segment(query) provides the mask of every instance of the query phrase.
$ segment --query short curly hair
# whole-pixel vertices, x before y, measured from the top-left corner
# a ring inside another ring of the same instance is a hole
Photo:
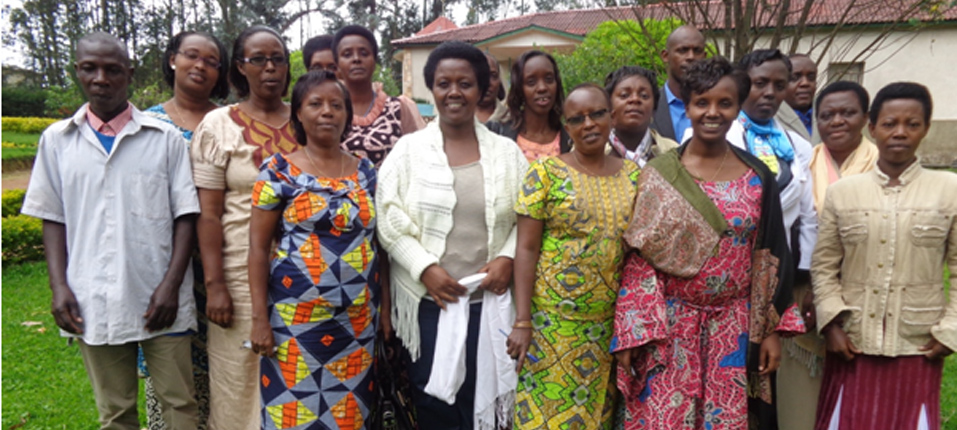
[[[291,101],[291,109],[290,118],[295,134],[296,141],[303,146],[307,144],[307,137],[303,125],[299,118],[299,113],[307,94],[314,88],[326,82],[332,82],[341,90],[344,98],[346,112],[345,127],[340,138],[340,142],[346,140],[352,128],[353,113],[353,107],[350,94],[347,88],[338,80],[333,72],[322,70],[317,70],[308,72],[300,77],[293,87]]]
[[[481,95],[484,95],[490,85],[490,70],[486,56],[479,49],[468,43],[459,41],[447,41],[439,45],[431,52],[423,69],[424,76],[426,85],[429,90],[433,89],[435,74],[438,65],[442,60],[451,59],[459,59],[469,62],[477,78],[477,84]]]
[[[602,95],[608,107],[611,108],[611,100],[609,95],[605,89],[597,84],[590,82],[585,82],[579,84],[575,86],[569,91],[568,95],[570,96],[577,91],[582,90],[593,90],[597,92]],[[563,106],[563,117],[564,115],[564,104]],[[565,101],[568,100],[567,96]]]
[[[657,73],[651,70],[637,66],[623,66],[618,69],[608,74],[605,79],[604,84],[604,90],[610,97],[614,92],[615,88],[624,81],[630,77],[637,76],[645,78],[648,82],[652,90],[653,102],[653,109],[657,110],[660,93],[658,85],[658,80]]]
[[[211,34],[205,32],[193,31],[184,31],[177,34],[171,39],[164,52],[161,63],[161,67],[164,80],[172,90],[175,86],[175,73],[170,64],[171,59],[179,52],[182,43],[187,37],[195,35],[205,38],[215,44],[219,52],[219,57],[220,65],[217,70],[218,76],[216,83],[209,97],[223,100],[229,96],[229,83],[228,78],[230,62],[229,61],[229,54],[223,43],[217,38]]]
[[[737,66],[746,72],[755,67],[758,67],[766,62],[775,60],[782,61],[786,66],[789,78],[794,69],[789,58],[778,49],[760,49],[751,52],[742,57]]]
[[[320,51],[331,50],[334,42],[334,35],[322,35],[308,39],[302,48],[302,58],[306,71],[310,68],[311,64],[310,63],[315,53]]]
[[[693,95],[702,94],[716,86],[720,80],[726,77],[731,77],[737,87],[738,105],[743,104],[750,92],[751,82],[746,72],[739,68],[735,68],[725,57],[717,56],[694,62],[686,72],[685,77],[680,86],[680,95],[683,102],[688,105]]]
[[[339,56],[338,51],[338,47],[343,38],[352,35],[363,37],[368,41],[372,49],[374,58],[378,64],[378,45],[374,35],[370,30],[365,27],[358,25],[349,25],[342,28],[335,33],[332,48],[333,54],[337,61]]]
[[[878,91],[873,100],[869,113],[869,118],[872,124],[876,124],[881,110],[886,102],[898,99],[908,99],[918,101],[922,106],[925,123],[929,126],[932,115],[933,104],[931,95],[927,87],[921,84],[913,82],[896,82],[887,85]]]
[[[238,97],[243,98],[247,97],[250,92],[249,84],[247,79],[239,70],[241,64],[243,64],[246,41],[252,36],[261,32],[266,32],[276,37],[280,42],[283,48],[284,54],[288,61],[290,53],[285,41],[282,37],[275,29],[265,26],[257,25],[248,28],[241,33],[234,41],[229,72],[229,80],[235,89]],[[286,81],[286,86],[283,91],[282,96],[288,95],[288,85],[291,80],[291,67],[287,66]]]
[[[820,104],[825,97],[834,93],[847,92],[851,92],[857,97],[862,112],[867,116],[869,105],[869,93],[860,84],[850,81],[837,81],[828,85],[822,90],[818,94],[815,100],[814,107],[815,114],[818,112]]]

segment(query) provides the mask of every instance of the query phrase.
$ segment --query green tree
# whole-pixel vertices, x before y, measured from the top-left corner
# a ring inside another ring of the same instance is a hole
[[[562,76],[563,86],[566,91],[581,83],[591,82],[603,85],[605,77],[620,66],[633,65],[645,67],[658,73],[659,85],[664,83],[667,71],[666,66],[660,58],[660,50],[664,47],[668,34],[684,23],[676,18],[659,20],[649,18],[639,22],[631,20],[621,21],[607,21],[601,24],[586,36],[581,45],[569,54],[559,54],[555,55]]]

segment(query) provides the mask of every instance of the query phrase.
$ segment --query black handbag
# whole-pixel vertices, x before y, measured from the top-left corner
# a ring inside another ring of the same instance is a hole
[[[375,372],[376,400],[372,414],[370,429],[375,430],[417,430],[416,415],[411,396],[411,383],[406,370],[409,366],[409,360],[400,343],[394,336],[391,341],[386,342],[380,334],[376,339],[375,366]]]

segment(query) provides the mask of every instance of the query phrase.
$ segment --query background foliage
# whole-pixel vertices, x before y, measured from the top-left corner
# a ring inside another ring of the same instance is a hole
[[[622,65],[638,65],[652,70],[658,73],[659,85],[663,84],[667,76],[667,69],[660,57],[660,50],[664,48],[667,36],[676,28],[684,24],[676,18],[660,20],[648,18],[640,22],[633,20],[604,22],[586,36],[581,45],[572,53],[555,55],[561,74],[564,88],[567,92],[580,83],[591,82],[604,86],[605,77]]]

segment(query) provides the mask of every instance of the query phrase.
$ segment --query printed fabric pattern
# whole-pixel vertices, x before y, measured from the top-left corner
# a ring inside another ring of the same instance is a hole
[[[637,165],[627,159],[619,172],[607,177],[590,176],[577,172],[556,156],[534,162],[530,167],[515,207],[517,213],[545,222],[542,242],[531,306],[533,330],[529,351],[538,361],[526,360],[520,373],[517,391],[515,429],[610,429],[616,404],[611,355],[609,347],[613,329],[615,299],[618,293],[620,270],[624,255],[622,235],[630,219],[639,173]]]
[[[370,160],[361,159],[357,172],[344,178],[317,178],[303,172],[280,154],[267,161],[253,190],[253,206],[261,209],[282,210],[280,237],[271,264],[268,293],[270,322],[278,349],[274,357],[262,357],[261,372],[262,423],[264,429],[366,429],[374,399],[373,363],[379,300],[378,265],[374,237],[376,219],[373,201],[376,184],[376,172]]]
[[[760,391],[769,393],[770,387],[754,387],[749,382],[747,367],[752,320],[751,301],[767,300],[768,291],[753,292],[752,269],[774,272],[764,257],[758,259],[759,268],[753,268],[753,250],[761,217],[762,187],[760,178],[752,170],[739,179],[725,182],[697,182],[728,222],[730,233],[721,237],[716,255],[707,260],[697,275],[689,278],[678,277],[658,271],[636,253],[630,254],[625,265],[616,318],[616,333],[612,343],[612,350],[620,348],[619,342],[626,337],[640,349],[635,368],[640,370],[634,378],[624,374],[625,370],[618,368],[619,386],[623,390],[625,409],[622,427],[629,430],[646,429],[747,429],[749,425],[748,404],[749,392]],[[777,332],[803,332],[803,322],[793,306],[776,327]]]
[[[378,167],[395,145],[402,134],[401,113],[401,101],[396,97],[389,97],[380,91],[369,113],[363,117],[355,116],[348,137],[340,144],[345,151],[370,159]]]

